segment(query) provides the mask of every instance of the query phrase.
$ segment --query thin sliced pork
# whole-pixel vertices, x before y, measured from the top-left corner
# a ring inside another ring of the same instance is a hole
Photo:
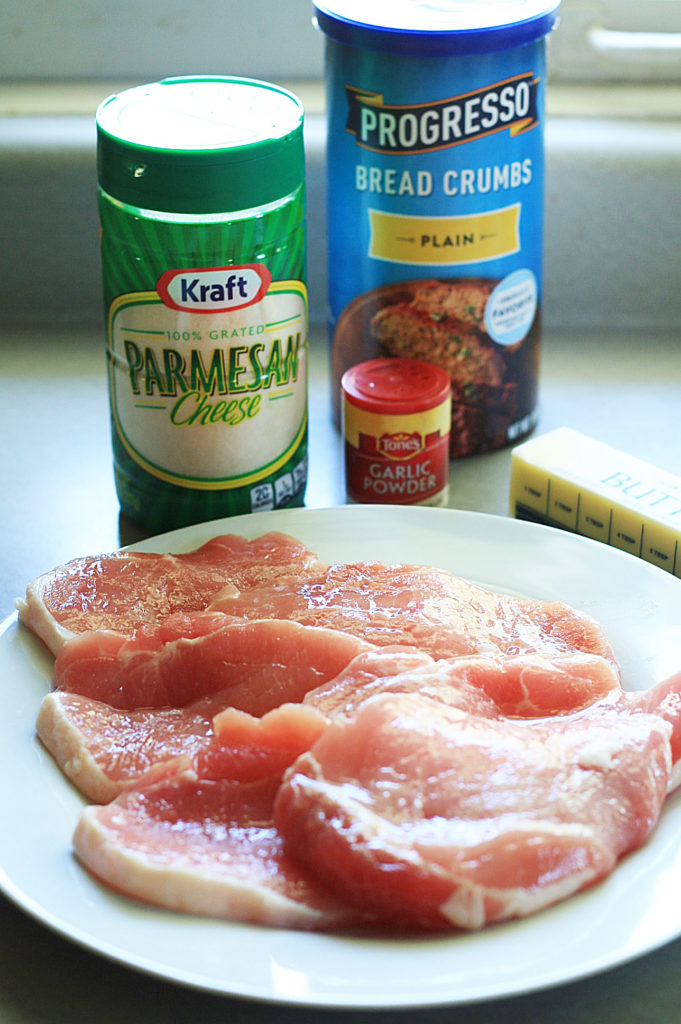
[[[213,735],[212,719],[215,712],[224,708],[224,702],[211,698],[183,708],[153,709],[122,711],[96,700],[76,694],[52,692],[43,699],[36,724],[38,736],[64,774],[88,800],[104,804],[137,784],[145,777],[149,780],[177,770],[176,760],[191,757],[208,743]]]
[[[128,552],[77,561],[37,580],[19,605],[21,617],[56,653],[56,691],[45,699],[38,722],[39,734],[64,771],[90,799],[113,802],[84,810],[73,841],[81,862],[102,881],[129,896],[168,908],[281,926],[322,929],[369,923],[398,928],[466,929],[535,912],[605,878],[622,856],[642,845],[655,826],[666,794],[681,783],[681,675],[645,693],[622,694],[613,650],[597,623],[565,605],[496,594],[431,567],[369,563],[325,567],[301,543],[276,533],[253,540],[220,536],[189,555],[141,556]]]
[[[323,628],[308,627],[292,621],[236,621],[220,612],[173,616],[157,627],[142,628],[131,638],[116,632],[100,630],[75,637],[63,646],[55,661],[55,688],[89,697],[120,709],[180,707],[222,690],[226,703],[258,716],[282,703],[302,700],[306,692],[337,675],[354,656],[370,648],[364,640]]]
[[[294,620],[306,625],[322,626],[350,633],[378,646],[412,645],[438,659],[472,654],[497,655],[541,654],[551,656],[578,652],[600,656],[614,663],[614,653],[601,627],[589,617],[561,603],[543,601],[493,593],[439,569],[412,565],[386,565],[376,562],[334,566],[302,578],[281,578],[237,595],[222,595],[211,603],[210,609],[250,619],[268,618]]]
[[[330,717],[337,714],[352,714],[363,701],[379,693],[417,693],[485,717],[538,718],[575,713],[606,697],[619,697],[622,693],[618,674],[610,662],[596,655],[576,654],[555,657],[551,659],[528,655],[491,658],[475,655],[437,661],[422,653],[405,649],[378,648],[355,657],[345,670],[304,697],[304,703],[317,708]]]
[[[259,721],[237,713],[222,720],[222,733],[233,749],[259,750],[258,760],[251,765],[250,776],[239,781],[216,777],[216,768],[224,769],[226,761],[209,757],[196,760],[198,771],[186,770],[169,779],[126,793],[108,805],[84,809],[74,836],[74,851],[88,870],[114,889],[130,897],[174,910],[267,925],[308,929],[327,929],[351,926],[366,918],[363,912],[349,908],[287,854],[273,822],[272,807],[283,768],[312,743],[324,724],[323,716],[297,705],[293,710],[279,708]]]
[[[681,786],[681,673],[677,673],[647,690],[629,692],[625,695],[626,705],[632,713],[639,712],[657,714],[671,726],[671,736],[670,740],[672,761],[672,769],[668,786],[669,793]]]
[[[107,803],[126,791],[172,775],[194,766],[203,778],[218,778],[236,781],[251,781],[284,769],[317,738],[327,720],[317,709],[285,704],[259,718],[229,707],[226,695],[219,693],[182,708],[119,710],[101,702],[75,694],[52,692],[42,702],[36,725],[38,736],[64,774],[86,798],[96,803]]]
[[[38,636],[55,655],[69,637],[91,630],[110,629],[130,635],[142,624],[155,624],[178,612],[190,613],[203,610],[219,595],[236,594],[283,574],[290,575],[320,569],[320,564],[315,555],[300,542],[283,534],[272,532],[252,540],[234,535],[216,536],[194,551],[178,555],[120,551],[96,556],[77,558],[39,577],[28,586],[25,598],[16,602],[22,622]]]
[[[251,678],[246,664],[241,682],[180,707],[123,710],[81,694],[55,691],[44,698],[37,720],[37,733],[63,772],[86,797],[97,802],[109,801],[150,773],[166,774],[168,761],[208,749],[215,732],[222,741],[220,758],[243,761],[244,710],[251,716],[266,713],[269,705],[288,709],[309,683],[309,666],[302,661],[305,640],[319,641],[319,630],[287,622],[299,644],[280,647],[278,654],[282,665],[287,654],[291,661],[285,690],[278,689],[276,706],[270,699],[272,683],[267,673]],[[528,717],[571,713],[605,696],[621,694],[615,669],[602,659],[578,654],[549,662],[527,657],[495,661],[476,656],[440,662],[409,648],[379,648],[360,653],[330,681],[305,693],[302,704],[327,716],[352,713],[365,700],[379,693],[418,693],[484,717]],[[224,728],[235,719],[241,731],[239,750],[235,756]],[[256,760],[266,734],[254,731],[252,745]],[[332,633],[340,654],[352,638]],[[220,770],[220,777],[240,778],[238,768]],[[273,624],[247,623],[247,627],[268,632]],[[290,711],[289,730],[295,736],[297,719]]]
[[[281,776],[300,754],[309,749],[327,727],[328,720],[319,710],[298,704],[283,704],[260,717],[232,708],[219,712],[213,719],[214,739],[194,755],[193,764],[198,776],[204,779],[226,779],[234,781],[250,782],[274,773]]]
[[[268,779],[246,784],[219,780],[200,781],[191,771],[174,779],[123,795],[110,805],[85,808],[73,837],[76,854],[89,871],[115,890],[138,900],[177,911],[265,925],[306,929],[339,928],[355,924],[363,915],[342,903],[286,854],[272,820],[272,803],[279,782]]]
[[[361,704],[352,718],[334,718],[309,752],[302,754],[287,774],[275,800],[275,822],[292,856],[349,903],[372,913],[380,922],[397,927],[478,929],[489,922],[529,915],[604,878],[624,854],[643,844],[656,824],[666,795],[671,766],[668,724],[656,715],[623,713],[604,705],[567,719],[552,719],[529,724],[479,717],[419,695],[379,695]]]

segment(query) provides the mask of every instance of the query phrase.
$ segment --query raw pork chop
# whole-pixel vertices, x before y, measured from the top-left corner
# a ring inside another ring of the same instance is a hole
[[[570,713],[609,694],[621,694],[615,670],[605,660],[580,654],[549,661],[524,657],[495,661],[476,656],[437,662],[427,655],[405,648],[380,648],[356,655],[338,675],[305,695],[302,703],[329,718],[336,714],[351,714],[360,703],[379,692],[416,692],[486,717],[548,715]],[[37,721],[37,733],[65,775],[92,801],[107,802],[149,773],[166,774],[168,761],[208,749],[215,730],[222,740],[221,757],[232,757],[224,726],[237,716],[242,737],[244,730],[244,710],[235,710],[234,703],[258,713],[271,702],[252,689],[247,673],[240,685],[227,688],[178,708],[122,710],[80,694],[56,691],[44,697]],[[299,699],[301,685],[292,672],[282,698]],[[326,631],[284,622],[303,639]],[[354,638],[332,634],[341,650]],[[297,718],[289,711],[289,730],[295,735]],[[290,651],[293,665],[300,667],[300,650]],[[236,767],[219,773],[230,778],[239,777]],[[253,739],[254,751],[264,736],[258,732]],[[269,680],[265,676],[265,693],[271,694]],[[257,621],[247,627],[262,627]]]
[[[321,568],[317,558],[300,542],[283,534],[272,532],[250,541],[235,535],[217,536],[191,553],[173,555],[122,551],[98,556],[77,558],[39,577],[28,586],[25,599],[16,601],[21,620],[55,653],[70,636],[94,629],[113,629],[130,635],[140,624],[155,624],[174,613],[202,611],[217,595],[247,590],[256,584],[274,580],[283,573],[290,574]]]
[[[172,778],[126,793],[109,805],[85,808],[74,835],[74,848],[82,863],[96,876],[115,889],[131,897],[174,910],[269,925],[310,929],[337,928],[354,924],[365,915],[346,906],[295,862],[285,851],[272,819],[273,801],[285,763],[289,765],[301,748],[305,750],[319,733],[321,717],[298,706],[293,710],[297,725],[292,742],[291,723],[286,710],[276,710],[257,723],[243,715],[244,745],[254,741],[261,753],[257,768],[246,782],[212,777],[217,763],[208,759],[208,771],[202,775],[188,769]],[[231,731],[231,743],[238,744],[239,722],[223,722],[223,731]],[[300,724],[304,718],[310,731]]]
[[[97,803],[108,802],[125,790],[137,785],[141,779],[165,775],[179,758],[190,757],[207,744],[213,735],[212,719],[215,712],[225,707],[219,696],[202,700],[184,708],[152,709],[121,711],[101,702],[76,694],[52,692],[43,699],[36,723],[38,736],[61,770],[86,798]]]
[[[260,717],[232,708],[221,711],[213,719],[214,739],[194,755],[193,766],[201,779],[228,779],[234,781],[250,782],[274,773],[280,777],[302,752],[308,750],[326,728],[328,721],[321,711],[298,704],[283,704]]]
[[[266,925],[302,928],[337,928],[354,924],[362,916],[339,901],[285,853],[272,820],[272,803],[278,782],[268,779],[246,784],[218,780],[202,781],[189,772],[171,780],[126,794],[109,805],[85,809],[74,836],[75,851],[83,864],[98,878],[127,896],[173,910]]]
[[[417,693],[486,717],[536,718],[571,713],[582,709],[607,696],[618,696],[622,693],[618,674],[610,662],[596,655],[577,654],[544,658],[526,655],[495,659],[475,655],[437,661],[422,653],[402,648],[379,648],[357,656],[339,675],[307,694],[303,703],[317,708],[330,717],[337,714],[350,714],[365,700],[378,693]]]
[[[367,643],[352,636],[287,621],[235,621],[220,613],[199,613],[193,616],[175,615],[156,628],[139,631],[132,639],[106,630],[76,636],[63,646],[54,664],[57,690],[44,698],[37,720],[38,735],[63,772],[87,798],[100,802],[109,800],[151,771],[165,772],[165,763],[181,754],[193,754],[213,734],[212,717],[229,707],[259,716],[283,704],[299,701],[310,690],[339,673],[359,653],[371,649]]]
[[[221,613],[204,612],[191,615],[175,615],[158,626],[141,629],[132,637],[102,629],[73,638],[62,647],[55,661],[55,685],[58,689],[87,696],[121,709],[182,706],[222,690],[226,703],[258,715],[284,702],[301,700],[306,692],[338,674],[354,656],[370,647],[363,640],[328,629],[304,626],[292,621],[237,621]]]
[[[348,632],[379,646],[399,644],[414,645],[434,657],[451,657],[470,654],[509,655],[540,653],[548,656],[578,652],[599,655],[615,663],[612,649],[601,627],[587,616],[563,604],[493,593],[441,570],[425,566],[403,565],[390,566],[375,562],[339,564],[306,577],[281,578],[238,595],[223,595],[213,601],[210,608],[246,618],[279,618]]]
[[[38,736],[61,770],[87,799],[100,803],[109,802],[125,791],[178,772],[195,764],[203,777],[225,778],[233,781],[260,778],[264,762],[269,774],[277,766],[282,772],[317,736],[326,722],[325,715],[313,708],[284,704],[259,718],[228,706],[228,694],[220,693],[182,708],[119,710],[101,702],[75,694],[52,692],[42,702],[36,725]]]
[[[677,674],[647,690],[630,692],[625,695],[626,705],[632,713],[639,712],[656,714],[663,718],[672,728],[671,741],[672,770],[667,791],[671,792],[681,786],[681,672]]]
[[[275,800],[275,822],[291,854],[341,897],[387,924],[403,927],[476,929],[489,922],[527,915],[583,889],[610,873],[621,856],[643,844],[655,825],[666,795],[670,769],[669,725],[656,715],[623,713],[604,705],[572,717],[524,724],[472,715],[424,696],[382,694],[362,703],[352,718],[336,717],[308,753],[302,754],[287,774]]]

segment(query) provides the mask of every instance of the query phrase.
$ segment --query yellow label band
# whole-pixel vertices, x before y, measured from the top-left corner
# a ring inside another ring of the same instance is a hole
[[[393,214],[373,209],[369,210],[371,233],[369,253],[371,257],[393,262],[409,264],[463,264],[490,260],[520,252],[519,224],[520,203],[502,209],[470,216],[426,217]]]
[[[360,434],[376,437],[386,434],[403,433],[407,435],[418,431],[424,438],[438,432],[442,437],[449,432],[451,424],[451,404],[449,400],[432,409],[407,415],[378,414],[356,407],[346,400],[344,404],[343,413],[344,432],[345,440],[354,448],[360,448]]]

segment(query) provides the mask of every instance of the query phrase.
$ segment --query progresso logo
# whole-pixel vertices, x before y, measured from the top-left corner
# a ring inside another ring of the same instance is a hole
[[[538,125],[538,93],[539,79],[532,70],[465,94],[427,103],[412,105],[386,105],[382,94],[345,86],[349,106],[346,131],[355,135],[358,146],[375,152],[398,155],[429,152],[454,146],[507,129],[515,136]]]
[[[214,268],[172,269],[165,272],[156,283],[157,292],[166,306],[175,310],[209,313],[216,313],[236,310],[252,305],[264,297],[272,281],[272,275],[264,265],[252,264]]]

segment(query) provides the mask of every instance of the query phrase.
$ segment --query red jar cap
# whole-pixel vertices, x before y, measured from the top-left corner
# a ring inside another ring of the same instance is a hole
[[[357,364],[344,373],[341,383],[342,391],[349,402],[354,406],[378,413],[389,414],[409,414],[431,409],[446,401],[450,392],[450,379],[443,369],[426,361],[396,358],[381,358]]]

